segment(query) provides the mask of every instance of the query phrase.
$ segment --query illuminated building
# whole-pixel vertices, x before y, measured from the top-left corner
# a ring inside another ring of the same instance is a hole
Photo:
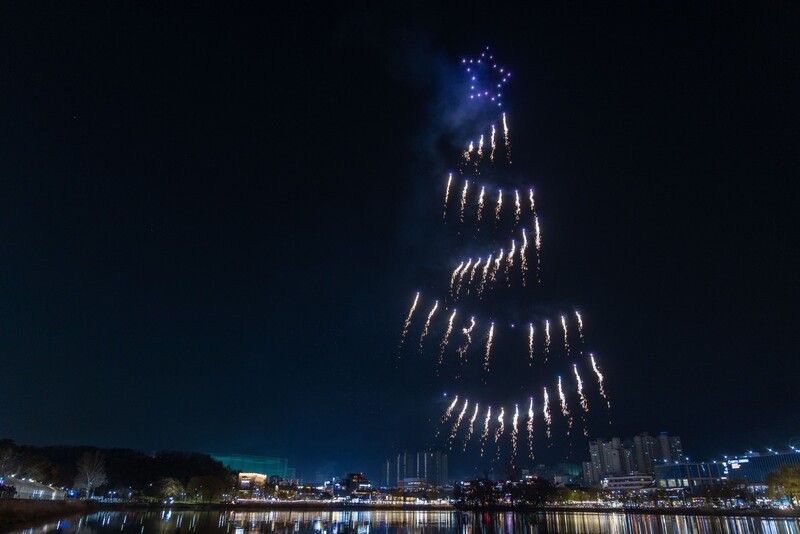
[[[639,491],[645,489],[652,488],[654,484],[654,478],[650,475],[645,475],[638,474],[634,475],[625,475],[604,477],[601,481],[602,488],[618,492],[626,492]]]
[[[259,474],[269,477],[274,476],[289,480],[293,480],[296,478],[295,469],[288,466],[288,460],[284,458],[267,457],[247,455],[228,455],[209,453],[214,460],[221,462],[226,467],[232,470],[244,473]]]
[[[671,463],[656,465],[654,469],[657,487],[670,491],[685,491],[695,496],[703,486],[714,486],[727,478],[725,465],[717,463],[693,462]]]
[[[447,455],[438,449],[434,451],[422,451],[412,454],[405,452],[399,453],[394,457],[383,462],[381,469],[381,485],[385,487],[404,487],[404,481],[415,484],[424,482],[434,487],[445,486],[448,482],[448,466]]]
[[[751,492],[762,493],[766,488],[766,476],[783,465],[793,465],[800,464],[800,452],[796,451],[786,452],[775,451],[768,454],[754,454],[727,459],[723,464],[727,469],[727,474],[730,479],[743,481]]]

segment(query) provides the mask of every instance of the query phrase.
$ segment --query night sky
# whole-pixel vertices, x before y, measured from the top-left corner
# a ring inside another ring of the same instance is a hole
[[[602,411],[591,437],[666,431],[681,436],[692,459],[783,445],[800,431],[798,403],[798,225],[795,218],[800,164],[800,10],[789,2],[765,2],[745,8],[695,2],[680,6],[529,6],[521,13],[483,3],[480,8],[269,8],[266,4],[141,6],[131,3],[16,3],[0,7],[0,363],[4,401],[0,405],[0,436],[31,444],[68,444],[244,453],[287,457],[303,477],[355,469],[375,474],[380,461],[394,452],[430,446],[445,390],[428,358],[396,358],[400,329],[415,291],[440,291],[465,248],[449,238],[439,212],[445,178],[465,137],[448,110],[461,96],[456,63],[487,45],[515,72],[507,97],[517,179],[535,184],[543,234],[543,278],[548,284],[530,305],[577,306],[586,316],[588,342],[601,357],[613,404],[611,427]],[[472,473],[478,465],[452,453],[451,474]],[[566,454],[556,446],[541,461],[564,461]],[[588,457],[584,443],[571,460]]]

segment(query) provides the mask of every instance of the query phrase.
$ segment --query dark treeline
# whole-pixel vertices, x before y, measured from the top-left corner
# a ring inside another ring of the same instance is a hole
[[[87,453],[99,453],[103,459],[107,481],[104,486],[110,489],[144,491],[165,479],[174,479],[186,485],[193,477],[213,477],[223,480],[229,480],[233,473],[207,454],[190,452],[166,451],[147,453],[131,449],[107,449],[85,446],[52,446],[40,447],[16,444],[13,440],[4,439],[0,441],[0,476],[14,475],[61,487],[72,487],[78,474],[78,462]]]

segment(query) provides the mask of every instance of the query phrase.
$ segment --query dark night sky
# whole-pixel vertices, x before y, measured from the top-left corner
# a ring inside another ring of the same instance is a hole
[[[800,162],[800,10],[789,2],[765,2],[745,8],[695,2],[680,6],[530,6],[523,12],[501,9],[385,10],[274,8],[252,3],[230,7],[18,2],[0,7],[0,359],[4,402],[0,404],[0,434],[26,444],[74,444],[284,455],[307,477],[319,470],[374,469],[388,453],[429,444],[443,388],[430,378],[431,365],[394,367],[399,330],[414,290],[440,287],[460,249],[436,240],[442,176],[452,165],[447,149],[429,141],[449,131],[439,112],[452,88],[448,72],[460,58],[489,43],[516,75],[508,96],[517,169],[536,184],[544,234],[543,262],[550,296],[584,311],[613,396],[613,424],[593,432],[608,436],[665,430],[682,436],[688,454],[699,457],[781,444],[800,433],[798,405],[798,226],[795,218]],[[472,469],[454,456],[454,474]]]

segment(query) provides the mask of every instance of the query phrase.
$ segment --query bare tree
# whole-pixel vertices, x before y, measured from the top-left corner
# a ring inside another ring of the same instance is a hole
[[[107,477],[105,469],[105,461],[103,455],[98,451],[92,452],[85,452],[76,465],[78,473],[75,482],[75,488],[79,490],[85,490],[87,498],[91,498],[95,489],[107,482]]]

